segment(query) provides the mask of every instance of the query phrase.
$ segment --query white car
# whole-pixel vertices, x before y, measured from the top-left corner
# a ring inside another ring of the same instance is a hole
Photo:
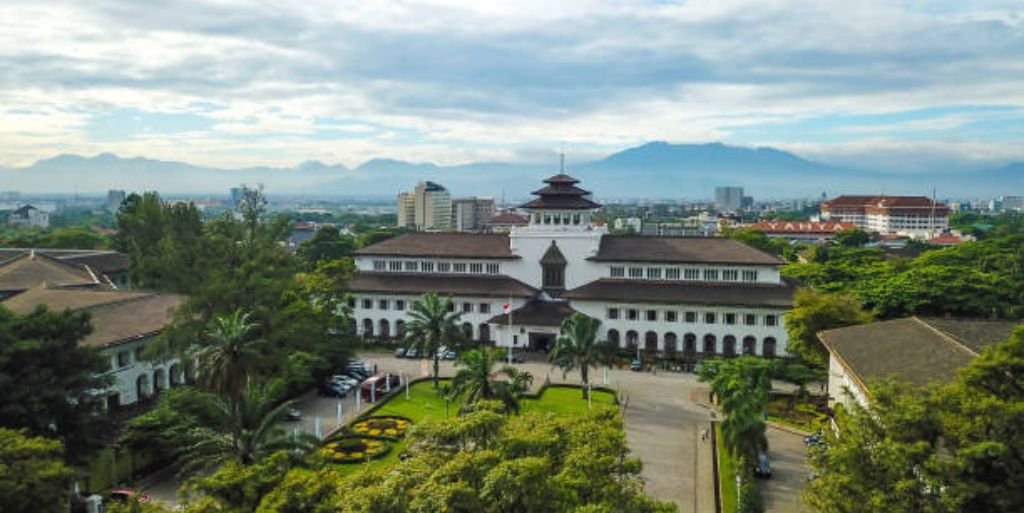
[[[357,386],[359,383],[358,381],[350,377],[343,375],[336,375],[331,378],[331,382],[338,383],[346,385],[350,388]]]

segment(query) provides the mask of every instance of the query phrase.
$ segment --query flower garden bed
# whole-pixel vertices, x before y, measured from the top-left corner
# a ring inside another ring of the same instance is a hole
[[[404,437],[407,431],[412,426],[412,421],[408,418],[397,416],[375,416],[353,423],[347,430],[356,435],[377,438],[382,438],[392,440],[396,440]]]
[[[391,450],[390,443],[386,440],[348,435],[343,435],[326,444],[322,450],[326,459],[339,463],[360,463],[386,456]]]

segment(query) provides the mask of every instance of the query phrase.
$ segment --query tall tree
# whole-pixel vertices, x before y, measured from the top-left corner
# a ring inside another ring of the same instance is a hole
[[[219,316],[214,319],[205,339],[194,354],[197,365],[197,380],[202,387],[229,401],[237,401],[246,387],[260,357],[257,347],[260,341],[255,339],[251,335],[256,325],[250,321],[250,314],[237,310],[230,315]]]
[[[565,376],[570,371],[579,370],[583,384],[582,393],[585,398],[589,394],[589,369],[608,364],[615,348],[606,341],[599,341],[598,336],[600,330],[601,320],[577,313],[563,321],[559,335],[549,356],[550,362],[560,368]]]
[[[63,463],[63,449],[60,442],[48,438],[27,436],[23,431],[0,428],[0,500],[4,513],[64,513],[68,511],[69,485],[73,471]]]
[[[511,366],[505,366],[499,371],[494,370],[502,355],[488,348],[466,351],[460,358],[457,365],[461,367],[452,380],[452,397],[463,397],[466,404],[471,404],[481,400],[499,400],[505,407],[507,413],[519,412],[519,399],[528,389],[533,380],[533,376],[526,372],[522,372]],[[498,374],[504,375],[504,380],[497,380]]]
[[[446,345],[454,345],[464,340],[465,335],[458,325],[462,315],[454,310],[453,304],[450,298],[441,299],[435,293],[427,293],[419,300],[415,301],[410,312],[410,319],[406,324],[406,332],[405,343],[407,347],[416,349],[420,355],[432,357],[433,361],[433,379],[435,388],[439,387],[439,347]]]
[[[856,299],[848,295],[820,292],[807,288],[800,288],[795,294],[793,308],[786,314],[786,327],[789,337],[787,350],[799,356],[802,360],[820,367],[826,366],[828,362],[828,353],[816,336],[819,331],[867,323],[873,319],[873,315],[864,309]]]
[[[354,237],[347,235],[342,235],[338,227],[334,226],[324,226],[317,230],[313,237],[303,242],[298,249],[297,254],[304,259],[309,267],[312,268],[321,263],[340,259],[352,255],[357,242]]]
[[[767,448],[766,429],[763,419],[763,413],[768,402],[772,378],[776,370],[776,362],[753,356],[743,356],[738,358],[727,360],[713,360],[705,362],[702,366],[699,375],[701,381],[709,383],[712,391],[718,398],[726,418],[722,424],[723,436],[728,447],[741,461],[740,467],[743,476],[749,478],[752,462],[756,461],[757,453]]]
[[[59,439],[67,449],[69,461],[76,463],[84,461],[92,451],[100,446],[100,438],[106,426],[106,417],[94,391],[104,389],[110,382],[110,377],[103,377],[111,363],[95,349],[80,346],[79,341],[92,331],[88,313],[52,312],[41,306],[26,315],[17,315],[0,305],[0,426],[28,429],[31,434]]]

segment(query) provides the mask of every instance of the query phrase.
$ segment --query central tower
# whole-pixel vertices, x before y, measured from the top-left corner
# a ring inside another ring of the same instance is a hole
[[[596,279],[600,271],[588,259],[599,251],[601,237],[606,233],[605,227],[592,225],[593,215],[601,205],[591,199],[590,192],[576,186],[580,181],[562,172],[543,180],[546,186],[532,193],[537,197],[518,208],[529,215],[529,223],[525,226],[514,228],[510,233],[511,251],[521,258],[509,267],[513,277],[554,295]]]

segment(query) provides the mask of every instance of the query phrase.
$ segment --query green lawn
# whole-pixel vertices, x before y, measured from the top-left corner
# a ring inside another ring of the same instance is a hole
[[[446,418],[446,403],[434,389],[432,381],[426,380],[410,385],[408,400],[403,390],[374,412],[372,416],[387,416],[391,415],[409,418],[415,424]],[[588,403],[583,398],[579,389],[562,387],[548,387],[539,399],[525,399],[521,401],[521,409],[523,413],[532,411],[549,412],[556,414],[569,414],[582,413],[588,409]],[[364,464],[372,467],[389,466],[398,461],[398,455],[405,450],[406,441],[402,440],[392,444],[391,452],[387,456]],[[592,400],[593,408],[606,407],[613,407],[615,400],[614,394],[610,392],[594,390]],[[447,407],[447,415],[456,416],[462,401],[452,401]],[[343,473],[351,473],[360,469],[363,465],[344,464],[340,466]]]
[[[737,498],[736,475],[735,461],[725,444],[722,434],[720,424],[716,423],[715,428],[719,467],[719,483],[723,508],[723,513],[735,513],[737,506]]]

